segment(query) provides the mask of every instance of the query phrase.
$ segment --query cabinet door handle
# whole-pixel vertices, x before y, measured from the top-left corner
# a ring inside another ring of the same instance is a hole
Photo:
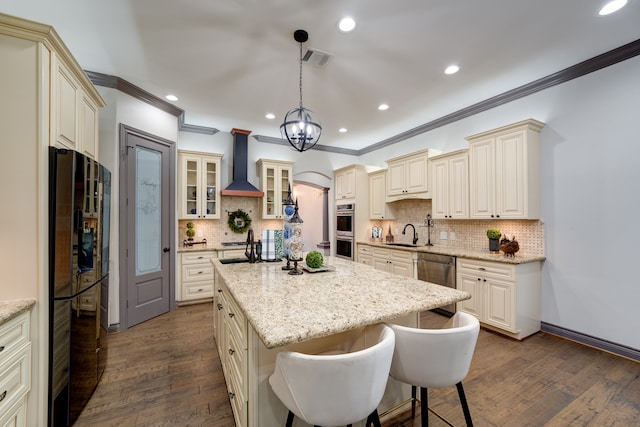
[[[481,281],[481,278],[478,277],[477,280],[480,281]]]
[[[5,398],[7,394],[7,390],[5,390],[0,396],[0,403]]]
[[[227,314],[229,315],[228,316],[231,318],[232,318],[236,315],[232,312],[231,312]]]
[[[0,346],[0,352],[2,352],[5,348],[5,346]]]
[[[165,247],[164,249],[163,247],[163,252],[165,252],[165,253],[170,251],[170,248],[169,247]]]
[[[198,271],[197,275],[198,274],[203,274],[203,271]]]
[[[235,396],[236,395],[232,392],[229,392],[228,394],[230,399],[233,399]]]
[[[222,304],[218,303],[217,306],[218,310],[222,310],[223,307]]]
[[[486,268],[482,267],[477,268],[481,271],[486,271]]]
[[[230,348],[228,350],[229,355],[233,355],[235,352],[236,351]]]

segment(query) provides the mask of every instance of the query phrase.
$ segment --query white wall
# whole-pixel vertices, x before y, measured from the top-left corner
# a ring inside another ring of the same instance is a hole
[[[635,274],[634,262],[638,262],[640,234],[640,202],[638,185],[640,181],[640,142],[637,129],[640,107],[640,58],[636,57],[578,79],[554,87],[361,157],[361,163],[377,165],[377,161],[424,148],[442,148],[445,152],[467,147],[464,137],[531,117],[546,123],[541,134],[541,200],[545,234],[546,260],[543,264],[542,287],[542,320],[551,324],[640,350],[639,322],[636,305],[640,298],[640,280]]]
[[[109,325],[114,325],[120,323],[120,298],[119,231],[120,227],[119,216],[120,203],[119,184],[119,173],[120,151],[119,131],[120,123],[171,141],[177,141],[177,121],[175,117],[114,89],[98,87],[100,93],[108,105],[100,111],[99,120],[100,143],[99,162],[110,170],[112,175],[112,191],[109,278]]]
[[[640,181],[640,169],[633,164],[640,156],[640,144],[635,130],[640,103],[640,58],[635,58],[557,86],[357,158],[350,156],[315,151],[298,153],[287,147],[249,140],[249,165],[261,157],[294,161],[296,174],[314,171],[331,177],[334,169],[353,163],[383,166],[386,159],[424,148],[451,151],[468,146],[465,137],[527,118],[534,118],[546,123],[541,135],[542,214],[545,227],[547,258],[543,265],[542,297],[544,322],[638,349],[640,345],[635,305],[640,298],[640,282],[633,274],[632,267],[638,252],[636,247],[640,234],[640,226],[635,216],[640,209],[636,186]],[[232,136],[227,131],[210,136],[180,132],[178,148],[223,153],[223,177],[231,177]],[[255,168],[249,167],[249,180],[257,185]],[[333,195],[330,191],[330,211],[333,211]]]

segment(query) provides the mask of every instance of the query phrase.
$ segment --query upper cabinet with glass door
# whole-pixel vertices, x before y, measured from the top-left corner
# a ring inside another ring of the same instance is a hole
[[[284,219],[283,203],[287,198],[289,189],[292,187],[293,181],[292,175],[293,163],[274,160],[259,159],[257,162],[258,171],[260,178],[261,189],[264,193],[262,207],[262,219]]]
[[[179,219],[220,219],[220,170],[222,154],[196,152],[181,150],[178,153],[178,185]]]

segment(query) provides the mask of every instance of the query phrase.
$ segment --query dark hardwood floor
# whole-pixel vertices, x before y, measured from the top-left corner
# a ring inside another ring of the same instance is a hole
[[[469,376],[463,382],[475,426],[640,426],[640,364],[545,333],[539,333],[520,342],[483,329],[480,334]],[[210,303],[186,306],[109,337],[109,354],[105,373],[94,395],[74,426],[201,426],[232,427],[234,422],[212,333],[213,311]],[[455,388],[429,390],[429,405],[457,426],[464,426],[464,420]],[[383,427],[411,427],[420,425],[418,417],[412,421],[405,409],[383,418]],[[436,327],[446,319],[430,312],[422,315],[422,327]],[[430,414],[430,426],[439,427],[447,424]]]

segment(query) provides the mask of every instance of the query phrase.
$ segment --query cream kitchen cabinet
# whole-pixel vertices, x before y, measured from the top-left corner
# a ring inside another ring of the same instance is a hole
[[[261,189],[264,193],[262,200],[262,219],[284,219],[285,216],[283,211],[284,207],[283,203],[287,198],[289,189],[293,186],[293,163],[274,160],[259,159],[257,162],[258,174],[260,178]]]
[[[0,13],[0,87],[2,110],[0,117],[0,127],[6,146],[10,146],[10,155],[0,157],[0,169],[6,177],[11,177],[12,182],[3,184],[3,199],[10,200],[15,209],[5,209],[0,224],[0,233],[6,241],[20,242],[3,253],[3,264],[13,268],[2,271],[2,283],[15,285],[0,286],[0,300],[35,298],[39,300],[31,312],[33,348],[39,349],[26,356],[26,365],[48,367],[49,335],[48,331],[49,305],[41,299],[48,294],[48,220],[47,212],[49,190],[46,175],[48,168],[49,147],[71,148],[95,158],[98,122],[87,119],[91,114],[79,106],[84,101],[92,108],[103,108],[105,102],[55,30],[51,26]],[[15,422],[26,417],[25,423],[29,426],[43,426],[47,424],[48,384],[40,379],[48,373],[44,371],[27,379],[26,386],[30,391],[22,409],[11,405],[5,409],[13,413],[7,422]],[[91,135],[95,141],[83,141],[83,135]],[[3,407],[0,418],[4,422],[6,413]]]
[[[220,219],[220,169],[222,154],[206,153],[181,150],[178,153],[178,194],[179,210],[178,215],[179,219]]]
[[[415,278],[417,273],[416,270],[416,253],[414,252],[393,249],[377,246],[372,246],[372,266],[377,269],[385,271],[406,277]]]
[[[433,218],[448,219],[469,219],[469,184],[468,161],[468,150],[466,149],[433,157],[430,160],[430,168],[432,175],[432,212]]]
[[[371,172],[369,174],[369,219],[388,220],[395,219],[391,211],[389,206],[386,201],[386,170],[382,170]]]
[[[179,272],[178,291],[176,293],[179,297],[178,301],[183,302],[192,301],[196,301],[205,299],[210,301],[214,294],[214,280],[213,267],[210,260],[216,256],[216,251],[203,251],[183,252],[179,254],[180,263],[178,267]]]
[[[544,124],[532,119],[524,121],[466,138],[469,142],[470,200],[470,219],[536,219],[540,217],[539,139],[539,134]]]
[[[249,413],[248,404],[248,321],[234,299],[224,284],[222,280],[216,280],[218,288],[217,295],[218,302],[214,308],[216,312],[215,317],[220,322],[217,326],[217,334],[216,339],[231,406],[237,427],[247,426]]]
[[[26,426],[26,402],[31,383],[31,356],[30,323],[29,312],[24,312],[0,326],[0,426]]]
[[[522,339],[540,330],[541,309],[540,280],[540,262],[534,262],[518,264],[510,264],[457,258],[457,288],[470,293],[473,298],[457,303],[457,309],[476,316],[484,325],[516,339]]]
[[[368,245],[358,244],[357,258],[357,262],[360,263],[371,266],[373,265],[373,254],[372,247]]]
[[[368,205],[369,191],[369,173],[380,170],[379,167],[365,165],[354,164],[334,170],[334,184],[335,198],[336,202],[340,202],[345,201],[358,203],[359,206],[364,205],[364,209],[359,212],[365,212]]]
[[[51,129],[53,134],[52,139],[57,145],[80,152],[92,158],[97,160],[98,148],[98,103],[85,90],[79,80],[62,58],[55,54],[51,56],[54,72],[53,89],[51,98],[52,108],[54,115]]]
[[[427,199],[431,198],[429,183],[429,157],[440,154],[440,151],[429,149],[390,159],[386,161],[388,165],[386,177],[386,198],[388,202],[410,198],[418,198]]]
[[[353,166],[351,167],[343,168],[334,172],[335,192],[335,200],[354,199],[356,196],[356,178],[357,168]]]

